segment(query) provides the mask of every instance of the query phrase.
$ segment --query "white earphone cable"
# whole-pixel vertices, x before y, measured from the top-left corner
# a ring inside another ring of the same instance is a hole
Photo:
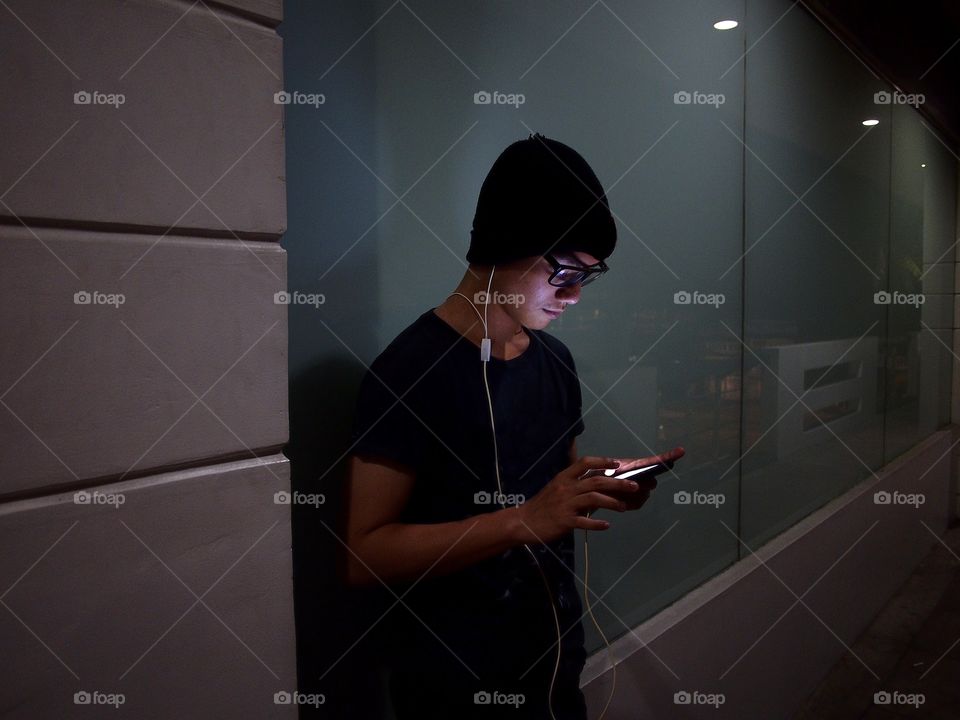
[[[506,509],[505,498],[502,487],[499,469],[499,461],[492,401],[487,375],[487,362],[491,353],[491,340],[488,333],[487,312],[495,267],[491,271],[488,282],[483,316],[482,317],[473,302],[464,294],[457,292],[451,293],[465,298],[481,319],[484,330],[484,337],[481,344],[482,373],[486,393],[493,440],[495,460],[495,470],[498,489],[498,501],[502,508]],[[550,599],[550,606],[553,614],[557,636],[557,650],[555,663],[548,692],[548,702],[551,718],[556,719],[553,711],[552,696],[560,661],[562,638],[557,612],[548,580],[535,554],[528,544],[524,543],[524,547],[536,564]],[[588,596],[588,584],[589,558],[587,540],[587,530],[584,528],[584,551],[585,555],[584,596],[588,611],[607,648],[613,670],[613,683],[610,694],[597,720],[602,720],[611,701],[615,690],[616,676],[616,665],[613,661],[611,647],[592,611]]]

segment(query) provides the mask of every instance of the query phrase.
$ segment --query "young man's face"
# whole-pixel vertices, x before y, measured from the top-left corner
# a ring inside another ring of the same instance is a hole
[[[523,296],[524,302],[515,305],[507,303],[501,306],[513,320],[524,326],[535,329],[542,329],[559,316],[567,306],[578,302],[582,290],[579,283],[569,287],[558,287],[550,284],[548,280],[553,271],[551,264],[542,255],[523,259],[496,268],[494,286],[504,293],[514,293]],[[589,266],[598,263],[598,259],[586,252],[553,252],[558,262],[576,266]]]

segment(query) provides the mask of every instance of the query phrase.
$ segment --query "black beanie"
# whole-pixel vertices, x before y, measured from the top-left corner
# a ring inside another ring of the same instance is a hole
[[[522,258],[553,252],[586,252],[600,260],[610,257],[616,243],[616,228],[603,187],[583,157],[567,145],[537,133],[510,145],[498,157],[482,184],[472,228],[470,245],[466,258],[468,262],[483,265],[505,264]]]

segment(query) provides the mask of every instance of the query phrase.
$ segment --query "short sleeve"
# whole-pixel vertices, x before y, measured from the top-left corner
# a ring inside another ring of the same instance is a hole
[[[398,367],[399,363],[390,364],[380,356],[368,369],[361,382],[356,407],[356,413],[352,429],[350,453],[364,457],[387,459],[406,466],[415,471],[421,467],[425,444],[425,429],[412,408],[415,402],[414,391],[407,392],[414,382],[408,382],[402,377],[404,368]]]
[[[582,395],[580,382],[573,357],[568,348],[567,350],[569,371],[568,376],[570,384],[567,396],[569,401],[569,410],[572,426],[570,433],[571,440],[585,431],[585,425],[582,416]]]

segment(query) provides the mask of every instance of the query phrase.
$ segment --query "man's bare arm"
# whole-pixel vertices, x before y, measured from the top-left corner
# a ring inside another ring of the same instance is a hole
[[[615,467],[620,463],[609,458],[587,457],[577,459],[545,485],[533,498],[527,498],[523,504],[447,523],[413,524],[399,522],[414,485],[415,477],[410,470],[389,461],[368,461],[351,456],[348,497],[346,582],[353,585],[369,584],[379,579],[385,583],[414,580],[422,576],[446,574],[474,564],[520,544],[550,542],[573,529],[602,530],[609,528],[608,522],[586,517],[584,510],[595,511],[602,508],[623,512],[627,505],[604,493],[636,486],[633,481],[600,475],[591,477],[588,471]]]
[[[346,567],[347,583],[351,585],[373,584],[379,579],[386,583],[415,580],[424,574],[439,575],[450,573],[499,554],[522,542],[523,532],[517,507],[477,515],[464,520],[434,524],[410,524],[397,522],[413,488],[415,476],[402,466],[387,462],[371,462],[352,455],[350,461],[347,530],[348,557]]]

